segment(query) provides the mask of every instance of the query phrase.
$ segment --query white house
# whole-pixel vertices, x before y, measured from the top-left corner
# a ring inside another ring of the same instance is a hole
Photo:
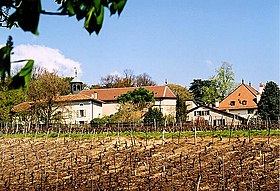
[[[103,102],[102,107],[102,116],[110,115],[116,113],[119,107],[119,103],[117,101],[118,96],[119,96],[128,92],[140,88],[138,87],[127,87],[123,88],[116,88],[100,89],[86,90],[82,90],[80,93],[94,98]],[[168,86],[144,86],[143,88],[147,89],[148,91],[153,92],[155,101],[153,108],[158,108],[163,114],[164,115],[170,115],[174,117],[176,116],[176,97],[174,93],[172,92]]]

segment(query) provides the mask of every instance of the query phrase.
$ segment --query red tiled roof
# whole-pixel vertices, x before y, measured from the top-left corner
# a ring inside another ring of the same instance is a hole
[[[60,96],[54,101],[59,102],[66,102],[75,101],[79,101],[94,100],[98,102],[102,102],[101,101],[93,98],[93,97],[83,94],[68,94],[70,95]]]
[[[252,109],[257,108],[256,98],[259,93],[258,91],[251,86],[250,85],[242,84],[241,85],[237,87],[234,91],[221,102],[217,108],[217,109],[221,110],[232,109]]]
[[[118,96],[119,96],[128,92],[128,91],[132,91],[139,88],[140,87],[128,87],[124,88],[116,88],[102,89],[84,90],[80,92],[80,94],[84,94],[88,96],[94,96],[95,92],[97,97],[94,98],[97,98],[98,100],[107,101],[113,101],[117,100]],[[144,86],[142,87],[146,89],[149,91],[154,93],[154,97],[155,99],[164,98],[176,98],[175,94],[172,92],[168,86]]]
[[[95,99],[92,98],[92,97],[82,94],[70,94],[68,95],[60,96],[54,100],[56,101],[54,102],[66,102],[79,101],[83,101],[92,100],[98,102],[102,102],[102,101]],[[34,102],[23,102],[13,107],[12,110],[14,112],[20,112],[29,111],[31,108]],[[43,99],[42,102],[44,102]]]

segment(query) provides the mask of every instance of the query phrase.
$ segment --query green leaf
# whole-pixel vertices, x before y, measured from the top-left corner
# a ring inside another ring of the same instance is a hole
[[[38,28],[39,20],[41,9],[41,1],[39,0],[24,0],[26,1],[22,1],[16,9],[16,11],[12,14],[9,22],[10,24],[11,25],[17,22],[20,27],[25,31],[29,31],[36,35],[38,35],[39,34],[37,28]]]
[[[9,89],[23,89],[24,87],[28,87],[30,80],[33,67],[34,63],[34,60],[29,60],[26,64],[20,71],[20,72],[15,75],[12,79],[12,81],[10,85],[9,84]]]
[[[119,0],[121,1],[117,4],[118,10],[118,15],[120,15],[127,1],[128,0]]]
[[[101,6],[100,14],[98,16],[96,20],[97,20],[97,26],[98,24],[101,28],[104,18],[104,6]]]
[[[5,76],[7,72],[8,76],[10,76],[10,72],[11,64],[10,57],[12,49],[12,47],[7,45],[3,47],[0,50],[0,76],[2,79],[2,81],[5,77]]]

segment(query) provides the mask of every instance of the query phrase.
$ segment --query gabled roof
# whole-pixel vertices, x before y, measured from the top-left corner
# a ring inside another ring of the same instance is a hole
[[[70,94],[68,95],[60,96],[55,99],[55,100],[56,103],[65,102],[84,101],[92,101],[100,103],[104,103],[100,100],[98,100],[86,95],[80,94]],[[35,102],[23,102],[13,107],[12,110],[14,112],[20,112],[29,111],[32,107],[34,103]],[[45,100],[40,101],[43,103],[44,101]]]
[[[200,105],[198,106],[193,108],[186,113],[190,113],[200,108],[204,108],[208,109],[213,112],[223,115],[228,117],[233,118],[240,120],[246,120],[246,119],[238,115],[234,115],[234,114],[219,110],[205,105]]]
[[[93,97],[83,94],[70,94],[68,95],[60,96],[54,101],[59,102],[66,102],[81,101],[88,101],[86,100],[93,101],[102,103],[102,101],[100,100],[94,99]]]
[[[259,96],[259,92],[251,86],[243,83],[240,85],[230,94],[219,104],[219,108],[218,106],[217,109],[221,110],[232,109],[230,110],[239,109],[253,109],[257,108],[257,105],[256,98],[258,94]]]
[[[128,91],[132,91],[141,87],[127,87],[123,88],[113,88],[103,89],[83,90],[79,93],[84,95],[91,96],[95,94],[95,92],[98,100],[107,101],[116,101],[118,97],[119,96],[128,92]],[[146,89],[149,91],[154,93],[154,98],[157,99],[163,98],[168,99],[176,99],[176,97],[174,93],[172,92],[168,86],[144,86],[142,87]]]

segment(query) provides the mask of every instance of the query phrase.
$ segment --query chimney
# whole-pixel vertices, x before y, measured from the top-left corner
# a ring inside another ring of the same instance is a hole
[[[259,92],[261,95],[264,89],[265,85],[264,83],[260,83],[259,88]]]
[[[215,107],[218,108],[219,106],[219,101],[216,101],[215,103]]]
[[[251,82],[249,82],[249,86],[251,86]]]
[[[97,92],[94,92],[91,96],[91,98],[96,99],[97,99]]]

